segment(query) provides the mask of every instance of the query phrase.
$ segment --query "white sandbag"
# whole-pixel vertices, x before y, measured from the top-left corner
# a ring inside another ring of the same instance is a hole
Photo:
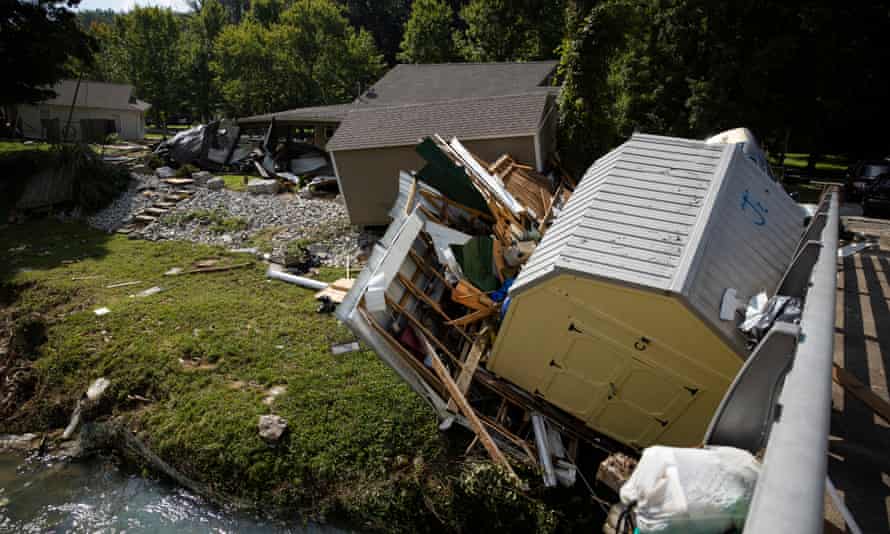
[[[634,472],[620,490],[621,501],[626,505],[634,504],[636,522],[640,533],[663,533],[721,534],[733,527],[742,530],[759,473],[760,463],[747,451],[729,447],[712,447],[701,449],[654,446],[645,450]]]

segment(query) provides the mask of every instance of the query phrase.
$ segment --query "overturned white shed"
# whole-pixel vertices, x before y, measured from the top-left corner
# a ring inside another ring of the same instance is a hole
[[[487,367],[491,371],[582,419],[590,427],[637,448],[654,443],[691,446],[701,441],[709,419],[748,353],[735,321],[719,318],[724,292],[733,288],[742,299],[764,291],[773,295],[792,259],[804,228],[804,211],[736,145],[638,134],[593,165],[510,289],[511,303]]]

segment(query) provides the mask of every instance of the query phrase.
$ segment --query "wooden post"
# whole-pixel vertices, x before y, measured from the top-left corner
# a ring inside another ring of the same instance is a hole
[[[492,461],[506,470],[511,479],[518,482],[519,480],[506,458],[495,443],[447,370],[430,343],[422,333],[416,332],[425,348],[425,350],[430,358],[434,370],[454,401],[468,421],[473,430],[491,457]]]

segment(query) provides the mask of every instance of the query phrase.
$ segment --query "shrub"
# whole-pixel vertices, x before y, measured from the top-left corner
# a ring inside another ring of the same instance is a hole
[[[175,176],[181,178],[189,178],[194,173],[200,171],[196,166],[189,164],[185,164],[177,169]]]
[[[55,148],[50,154],[49,163],[72,177],[73,183],[73,202],[88,212],[95,211],[105,206],[119,194],[126,189],[129,181],[129,173],[125,168],[104,162],[87,144],[63,144]]]
[[[152,169],[156,169],[164,166],[165,164],[164,160],[156,154],[152,153],[146,157],[144,162],[146,166]]]

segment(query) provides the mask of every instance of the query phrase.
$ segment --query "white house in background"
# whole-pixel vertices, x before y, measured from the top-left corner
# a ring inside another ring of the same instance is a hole
[[[77,80],[63,80],[53,87],[57,96],[34,105],[19,105],[17,122],[25,137],[53,140],[62,138],[92,142],[100,142],[109,134],[115,133],[121,138],[127,140],[143,140],[145,133],[145,114],[151,105],[134,97],[132,85],[80,80],[79,89]],[[69,111],[71,116],[69,126]]]

